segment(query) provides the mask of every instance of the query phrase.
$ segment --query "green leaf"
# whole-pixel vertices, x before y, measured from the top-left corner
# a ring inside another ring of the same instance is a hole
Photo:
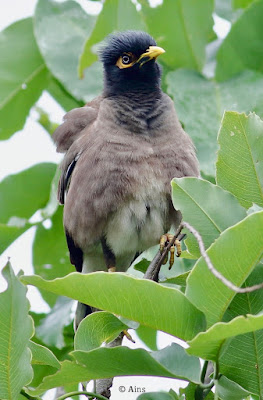
[[[44,379],[42,383],[33,394],[41,393],[50,388],[76,383],[93,379],[100,379],[127,375],[160,376],[190,380],[195,382],[199,382],[200,368],[200,363],[199,359],[188,355],[183,348],[176,344],[173,344],[157,352],[149,353],[145,350],[141,349],[131,349],[123,346],[119,346],[114,348],[99,348],[88,352],[80,351],[75,351],[70,354],[77,360],[78,364],[68,361],[62,362],[61,370],[55,374]]]
[[[174,400],[174,398],[171,394],[163,392],[148,392],[150,393],[145,393],[138,396],[140,397],[137,397],[137,400]]]
[[[232,0],[232,5],[234,9],[241,8],[245,8],[249,6],[254,0]]]
[[[231,0],[215,0],[215,13],[220,17],[227,20],[232,21],[234,18],[234,12],[231,4]]]
[[[208,79],[193,71],[179,70],[168,73],[166,80],[168,87],[168,93],[174,100],[175,107],[179,117],[180,121],[183,121],[185,129],[191,136],[197,148],[197,154],[201,169],[207,174],[214,175],[214,166],[216,159],[216,152],[218,148],[217,141],[217,135],[223,115],[225,110],[230,110],[249,113],[247,112],[254,111],[263,117],[263,100],[261,88],[263,84],[263,74],[253,71],[245,71],[240,75],[225,82],[219,83]]]
[[[162,58],[163,62],[172,69],[183,67],[201,71],[204,65],[205,59],[205,48],[212,35],[213,22],[212,15],[214,6],[212,0],[203,0],[201,3],[194,0],[165,0],[162,5],[152,8],[145,4],[145,1],[141,0],[142,6],[142,10],[149,32],[155,39],[158,45],[163,47],[166,51]]]
[[[52,281],[46,281],[42,278],[38,276],[21,277],[22,281],[53,293],[67,296],[97,308],[111,312],[142,324],[174,335],[186,340],[193,338],[198,332],[204,329],[205,323],[203,314],[195,308],[185,296],[185,295],[178,290],[162,286],[152,281],[135,278],[121,273],[117,273],[111,274],[103,272],[96,272],[87,274],[73,273],[63,278],[59,278]]]
[[[25,223],[22,227],[14,226],[9,226],[0,223],[0,254],[20,236],[33,225],[29,224]]]
[[[217,163],[217,182],[220,186],[234,194],[242,205],[247,208],[251,207],[253,202],[263,207],[263,122],[256,114],[245,115],[232,112],[226,112],[223,120],[218,139],[220,147]]]
[[[231,193],[227,192],[220,187],[213,184],[207,181],[196,178],[175,178],[172,182],[172,198],[175,209],[179,209],[183,216],[183,220],[191,224],[201,234],[205,247],[208,248],[214,241],[225,229],[246,217],[246,210],[240,205],[235,197]],[[189,238],[187,240],[189,244],[189,251],[196,256],[200,258],[200,252],[197,243]]]
[[[198,356],[204,359],[215,361],[217,361],[219,357],[222,346],[226,339],[239,335],[250,332],[256,331],[263,328],[263,315],[255,315],[247,314],[244,316],[239,316],[227,323],[220,322],[215,324],[209,329],[205,332],[201,332],[192,340],[188,342],[190,347],[186,350],[189,354]]]
[[[70,314],[72,307],[72,301],[64,297],[59,297],[55,305],[49,314],[44,318],[40,322],[36,329],[36,333],[37,337],[43,341],[47,345],[56,347],[59,349],[64,348],[65,344],[63,333],[63,328],[67,325],[73,320]]]
[[[93,16],[86,14],[82,8],[74,1],[57,2],[52,0],[39,0],[35,12],[35,33],[38,45],[48,67],[56,78],[65,86],[66,90],[78,100],[88,101],[95,97],[101,90],[102,86],[101,71],[94,67],[91,72],[86,73],[85,79],[80,81],[77,74],[78,62],[86,37],[89,35],[93,28],[95,20]]]
[[[99,311],[91,314],[82,320],[76,332],[74,342],[75,346],[75,350],[82,350],[87,351],[92,350],[99,347],[104,342],[108,343],[115,339],[123,330],[127,330],[128,327],[124,324],[116,317],[112,314],[104,311]]]
[[[241,386],[222,375],[219,379],[216,385],[217,395],[218,393],[219,398],[223,400],[242,400],[250,395],[250,393],[243,389]]]
[[[207,252],[215,268],[236,286],[240,287],[257,264],[263,255],[263,232],[262,228],[263,222],[263,212],[259,212],[250,215],[240,222],[224,231],[220,236],[211,246]],[[209,327],[215,323],[221,321],[226,310],[236,293],[229,289],[209,271],[205,261],[202,256],[198,261],[188,277],[186,291],[186,295],[192,303],[206,315],[207,321]]]
[[[47,365],[58,369],[60,368],[60,364],[56,357],[55,356],[51,351],[51,350],[43,346],[38,344],[31,341],[29,341],[29,349],[31,350],[32,354],[32,364],[45,365]]]
[[[263,350],[262,346],[263,330],[254,330],[258,327],[255,321],[255,328],[252,333],[241,334],[235,337],[228,339],[223,346],[219,360],[220,371],[230,379],[236,382],[248,391],[262,397],[263,393],[262,386],[263,388]],[[262,313],[263,291],[260,290],[245,294],[238,294],[234,297],[223,319],[227,321],[239,315],[246,315],[249,313],[258,314],[257,319],[262,318]],[[263,281],[263,266],[259,264],[245,282],[245,287],[257,284]]]
[[[8,284],[8,288],[2,293],[0,293],[0,313],[1,317],[0,332],[0,398],[4,400],[16,400],[23,386],[29,383],[33,377],[33,372],[30,364],[31,356],[30,352],[27,347],[31,336],[33,335],[33,323],[32,318],[28,315],[29,303],[26,297],[26,289],[15,275],[9,263],[4,268],[2,272],[3,276]]]
[[[15,132],[22,129],[31,107],[37,101],[43,90],[48,85],[49,75],[44,62],[40,54],[35,41],[33,33],[32,19],[28,18],[14,23],[0,33],[0,85],[1,89],[0,96],[0,140],[7,139]]]
[[[33,379],[30,383],[30,388],[35,388],[41,384],[43,380],[46,376],[54,374],[56,371],[57,373],[57,368],[52,367],[47,365],[33,364],[32,366],[34,375]]]
[[[56,165],[51,163],[42,163],[34,166],[17,174],[6,177],[0,184],[0,221],[7,224],[11,217],[16,217],[28,219],[40,208],[44,207],[48,200],[50,189],[50,185],[56,169]]]
[[[160,282],[163,284],[172,284],[181,286],[185,287],[186,286],[186,282],[187,278],[189,275],[190,271],[188,271],[186,272],[181,274],[174,277],[169,278],[163,281]]]
[[[228,79],[246,69],[249,69],[261,71],[263,70],[263,50],[262,46],[263,36],[262,22],[263,14],[263,1],[256,1],[251,4],[251,6],[246,9],[232,27],[228,35],[222,44],[217,54],[216,79],[220,81]]]
[[[35,273],[40,275],[46,279],[52,279],[57,277],[64,276],[75,270],[69,261],[68,252],[62,221],[63,219],[63,208],[59,207],[57,211],[51,219],[52,226],[47,229],[42,224],[38,224],[33,244],[33,264]],[[55,294],[48,293],[45,291],[41,291],[42,296],[47,303],[52,307],[56,303],[57,297]]]
[[[180,400],[199,400],[203,399],[203,394],[204,396],[203,390],[197,385],[191,382],[190,382],[187,387],[179,389],[180,396]],[[209,392],[209,393],[205,395],[205,399],[208,400],[214,400],[214,393],[210,391]]]
[[[156,330],[143,325],[141,325],[136,329],[136,333],[140,340],[142,340],[149,348],[150,349],[154,351],[158,350],[157,343],[157,332]]]
[[[176,376],[185,376],[189,380],[196,383],[200,381],[200,374],[201,372],[200,361],[197,357],[187,356],[187,352],[184,348],[177,344],[174,343],[170,346],[168,346],[161,350],[152,352],[150,353],[153,358],[161,364],[163,365]]]
[[[96,24],[91,34],[85,44],[83,52],[80,58],[79,67],[79,75],[83,77],[84,70],[97,60],[97,56],[94,51],[94,46],[102,41],[106,36],[114,31],[122,31],[130,29],[135,30],[145,30],[145,26],[139,12],[137,12],[134,4],[129,0],[107,0],[104,4],[102,10],[97,19]],[[85,75],[88,74],[86,70]]]

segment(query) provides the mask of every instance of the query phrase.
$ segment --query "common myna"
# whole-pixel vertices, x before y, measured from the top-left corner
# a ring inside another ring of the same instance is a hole
[[[65,115],[63,124],[57,128],[53,136],[58,151],[66,153],[62,163],[58,194],[60,203],[64,205],[64,225],[71,263],[75,265],[77,271],[85,273],[99,270],[126,271],[137,254],[158,243],[162,235],[168,232],[172,225],[178,226],[181,216],[179,211],[174,210],[171,200],[171,181],[173,177],[199,176],[199,167],[192,141],[183,129],[177,117],[172,99],[161,91],[161,69],[155,59],[164,52],[148,33],[137,31],[126,31],[109,36],[99,53],[99,57],[104,67],[104,88],[102,94],[82,108],[73,109]],[[78,309],[77,323],[90,312],[88,305]]]

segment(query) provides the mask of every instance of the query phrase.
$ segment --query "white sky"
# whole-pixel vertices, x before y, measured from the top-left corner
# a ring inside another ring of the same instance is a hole
[[[60,162],[61,156],[56,153],[55,148],[49,136],[46,132],[35,120],[34,112],[32,111],[22,131],[18,132],[9,140],[0,142],[0,158],[1,162],[0,177],[0,181],[7,175],[17,172],[39,162]],[[16,273],[22,268],[27,275],[33,273],[32,262],[31,246],[34,235],[34,228],[32,228],[21,237],[11,246],[4,252],[0,258],[0,268],[1,270],[10,256],[12,265]],[[140,377],[134,377],[130,378],[116,378],[112,394],[112,400],[135,400],[139,393],[130,393],[120,394],[118,390],[118,385],[123,385],[128,389],[130,385],[138,387],[145,387],[147,391],[167,390],[178,387],[177,381],[164,378]],[[32,15],[36,4],[38,0],[0,0],[0,31],[16,20],[27,17]],[[39,101],[40,107],[46,110],[50,114],[51,120],[60,123],[64,112],[48,94],[44,92]],[[32,309],[38,312],[44,312],[48,311],[48,307],[41,298],[36,289],[29,287],[29,297]],[[229,29],[229,23],[215,16],[215,29],[218,35],[224,37]],[[77,0],[80,4],[94,13],[97,13],[100,9],[100,3],[85,0]],[[158,340],[160,349],[166,346],[171,342],[170,335],[160,334]],[[0,276],[0,290],[4,290],[5,284]],[[45,397],[46,400],[54,398],[52,393]],[[151,0],[158,4],[161,0]],[[185,386],[185,383],[181,382],[179,386]],[[130,347],[134,346],[130,343],[126,343]]]

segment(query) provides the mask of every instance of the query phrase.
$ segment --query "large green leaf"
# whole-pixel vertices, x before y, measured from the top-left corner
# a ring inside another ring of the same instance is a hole
[[[16,217],[28,219],[40,208],[44,207],[48,200],[49,199],[50,185],[56,169],[56,165],[52,163],[42,163],[34,166],[17,174],[6,177],[0,184],[0,218],[1,222],[5,223],[9,222],[11,217]]]
[[[220,186],[234,194],[242,205],[248,208],[254,203],[263,207],[263,122],[256,114],[245,115],[232,112],[227,112],[223,119],[218,139],[220,147],[217,163],[217,181]]]
[[[0,140],[6,139],[15,132],[22,129],[29,111],[33,104],[37,101],[43,90],[48,84],[49,74],[37,47],[33,33],[32,19],[28,18],[14,23],[0,33],[0,85],[1,89],[0,94]]]
[[[199,333],[193,340],[188,342],[190,346],[187,350],[188,353],[194,355],[201,357],[201,358],[210,360],[217,361],[220,355],[220,352],[224,343],[226,339],[246,333],[255,331],[263,329],[263,314],[255,315],[247,314],[244,316],[239,316],[227,323],[220,322],[215,324],[209,329],[205,332]]]
[[[136,333],[140,340],[142,340],[146,345],[149,349],[154,351],[158,350],[157,343],[157,331],[151,328],[147,327],[143,325],[141,325],[136,329]]]
[[[141,17],[140,13],[136,11],[135,5],[129,0],[106,0],[102,10],[97,19],[95,27],[90,36],[85,44],[83,52],[80,58],[79,69],[79,73],[82,77],[84,70],[97,60],[97,56],[94,52],[93,46],[101,42],[106,36],[114,31],[122,31],[130,29],[135,30],[145,30],[145,26]],[[85,75],[88,74],[86,70]]]
[[[175,106],[180,119],[184,124],[185,129],[191,136],[197,148],[197,153],[201,168],[206,174],[214,175],[214,165],[216,158],[216,151],[218,147],[216,140],[222,117],[225,110],[230,110],[249,113],[247,112],[254,111],[263,117],[263,96],[261,88],[263,84],[263,74],[253,71],[246,71],[236,77],[225,82],[219,83],[208,79],[193,71],[179,70],[168,73],[166,80],[168,87],[168,92],[174,100]]]
[[[53,279],[57,277],[64,276],[76,269],[71,264],[69,260],[68,252],[62,221],[63,208],[59,207],[57,211],[51,219],[52,226],[47,229],[41,224],[37,227],[33,245],[33,264],[35,273],[40,275],[46,279]],[[48,293],[45,291],[40,291],[43,297],[50,306],[54,306],[57,298],[55,294]]]
[[[250,393],[243,389],[241,386],[222,375],[217,382],[216,385],[217,394],[221,400],[242,400],[250,397],[248,397]]]
[[[225,229],[246,217],[246,210],[240,205],[235,197],[231,193],[227,192],[220,187],[213,184],[207,181],[196,178],[175,178],[172,182],[172,198],[175,209],[179,209],[183,216],[183,220],[191,224],[201,235],[207,249],[214,241]],[[192,246],[188,249],[199,258],[200,254],[198,244],[194,248],[192,242],[188,244]]]
[[[33,364],[32,366],[34,375],[33,379],[30,383],[30,388],[35,388],[40,385],[43,380],[46,376],[54,374],[56,371],[57,373],[57,368],[49,366],[50,365]]]
[[[35,12],[35,32],[38,45],[47,65],[54,75],[76,99],[86,101],[90,100],[98,94],[102,87],[101,70],[96,67],[86,73],[85,79],[80,80],[77,73],[78,63],[78,59],[80,55],[86,38],[90,33],[94,26],[95,18],[89,15],[74,1],[57,2],[52,0],[39,0]]]
[[[47,365],[56,368],[60,368],[60,364],[59,362],[53,353],[47,348],[31,341],[29,341],[29,349],[31,350],[32,354],[32,364],[45,365]]]
[[[112,314],[104,311],[99,311],[91,314],[82,320],[77,330],[74,341],[75,345],[75,350],[81,350],[88,351],[99,347],[104,342],[108,343],[116,338],[122,331],[127,329],[128,327],[124,324],[116,317]]]
[[[232,0],[233,9],[234,8],[245,8],[249,6],[253,1],[256,1],[254,0]]]
[[[231,303],[224,317],[224,320],[229,320],[241,314],[247,316],[248,313],[259,314],[255,317],[255,329],[249,333],[236,336],[227,340],[221,350],[219,359],[220,371],[230,379],[236,382],[250,392],[263,397],[263,349],[262,345],[263,333],[263,329],[256,330],[259,326],[258,322],[262,317],[263,290],[259,290],[254,292],[245,294],[237,294]],[[259,283],[263,281],[263,266],[259,264],[246,281],[244,286],[251,286]]]
[[[47,281],[38,276],[20,277],[24,282],[52,292],[58,294],[70,297],[97,308],[111,312],[150,327],[161,330],[186,340],[193,338],[199,331],[203,330],[205,326],[205,322],[203,314],[193,306],[183,293],[175,289],[161,286],[154,282],[128,276],[123,273],[117,273],[111,274],[103,272],[96,272],[87,274],[73,273],[63,278],[59,278],[52,281]]]
[[[0,224],[0,254],[20,236],[28,229],[32,226],[31,224],[23,223],[23,225],[19,227],[20,226],[9,226],[4,224]]]
[[[247,8],[236,22],[232,26],[231,30],[226,38],[223,42],[221,47],[218,52],[217,56],[216,77],[219,81],[225,80],[237,74],[246,69],[251,69],[261,71],[263,70],[263,49],[262,45],[263,37],[263,28],[262,24],[263,14],[263,1],[256,1]]]
[[[33,323],[32,318],[28,315],[29,303],[26,297],[26,289],[14,274],[10,264],[7,264],[2,272],[4,277],[8,283],[8,287],[6,291],[0,294],[0,313],[1,317],[0,332],[0,398],[3,400],[16,400],[20,391],[24,385],[28,384],[33,379],[33,371],[30,364],[31,358],[31,354],[27,347],[29,343],[29,339],[33,334]]]
[[[159,351],[150,353],[142,349],[137,349],[133,350],[127,347],[103,348],[96,349],[88,352],[80,351],[75,351],[71,353],[78,363],[66,361],[62,363],[61,370],[55,374],[44,379],[43,382],[34,393],[41,393],[50,388],[71,384],[92,379],[97,379],[129,375],[160,376],[190,380],[194,382],[199,382],[200,372],[200,362],[198,358],[187,355],[186,351],[180,346],[175,343]]]
[[[211,246],[207,252],[215,268],[236,286],[240,287],[255,267],[263,255],[263,212],[259,212],[250,215],[242,221],[224,231],[216,241]],[[192,303],[206,315],[207,321],[209,327],[215,323],[221,321],[226,310],[236,293],[228,288],[208,270],[206,263],[203,258],[200,258],[188,277],[186,291],[186,295]]]
[[[201,71],[204,65],[205,59],[205,48],[207,44],[212,36],[213,21],[212,16],[214,5],[212,0],[203,0],[201,3],[194,0],[164,0],[163,4],[154,8],[149,7],[145,0],[140,0],[142,7],[142,11],[149,31],[157,41],[158,45],[163,47],[166,51],[162,58],[164,63],[173,69],[182,67],[189,68]]]

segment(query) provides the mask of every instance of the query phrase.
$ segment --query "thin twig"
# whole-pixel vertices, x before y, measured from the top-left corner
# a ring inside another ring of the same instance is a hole
[[[75,391],[63,395],[57,398],[56,400],[64,400],[70,397],[76,396],[79,395],[85,395],[89,396],[93,399],[104,400],[108,400],[107,398],[102,395],[96,393],[84,391]]]
[[[249,287],[243,288],[241,288],[235,285],[221,274],[218,270],[216,270],[212,263],[210,258],[207,253],[205,249],[204,243],[200,234],[197,230],[188,223],[184,221],[181,225],[189,230],[195,237],[197,241],[200,251],[200,252],[204,259],[208,267],[208,268],[216,278],[220,280],[223,284],[231,290],[237,293],[247,293],[255,291],[263,288],[263,283],[257,284]]]
[[[148,267],[145,273],[144,278],[145,279],[153,280],[157,280],[158,275],[162,264],[165,258],[171,247],[172,246],[174,245],[175,241],[180,234],[183,227],[181,223],[172,239],[164,249],[161,254],[160,249]]]

